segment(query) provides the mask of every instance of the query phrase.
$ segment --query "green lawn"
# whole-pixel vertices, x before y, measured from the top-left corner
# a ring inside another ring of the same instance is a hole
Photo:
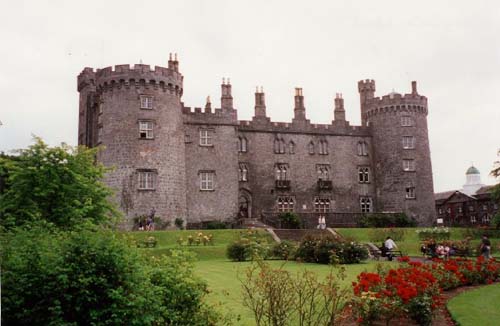
[[[416,231],[419,228],[403,228],[406,232],[403,241],[396,241],[396,243],[402,252],[407,255],[414,256],[420,256],[420,246],[421,242]],[[349,238],[362,243],[368,242],[372,242],[370,239],[371,228],[336,228],[335,230],[344,237]],[[451,240],[463,240],[463,228],[450,228],[451,234]],[[492,245],[493,248],[497,248],[500,243],[500,239],[491,239]],[[480,239],[474,239],[471,244],[474,248],[479,246]],[[493,255],[498,255],[497,250],[493,250]],[[374,243],[379,247],[382,243]]]
[[[254,325],[253,315],[249,310],[242,305],[241,284],[238,278],[251,263],[249,262],[232,262],[225,260],[205,260],[196,263],[196,274],[200,276],[207,281],[209,287],[210,293],[208,297],[208,302],[212,304],[222,304],[222,311],[229,312],[240,315],[241,321],[235,324],[242,325]],[[273,267],[277,267],[283,264],[284,268],[294,273],[300,272],[304,269],[312,270],[317,273],[319,277],[325,277],[333,267],[326,265],[299,263],[293,262],[275,261],[268,261]],[[367,270],[371,271],[375,270],[376,263],[371,261],[363,264],[349,265],[345,265],[347,276],[341,283],[345,286],[351,286],[351,282],[356,280],[357,275],[363,271]],[[383,264],[393,264],[395,263],[381,262]]]
[[[490,286],[486,286],[473,290],[465,292],[457,296],[448,302],[448,308],[453,318],[462,326],[493,325],[498,325],[500,320],[500,311],[499,307],[500,297],[500,284],[495,284]]]
[[[245,235],[248,230],[234,229],[228,229],[226,230],[180,230],[158,231],[147,232],[143,231],[127,232],[126,235],[137,241],[143,240],[153,235],[158,241],[156,248],[143,249],[148,254],[158,256],[158,255],[167,254],[172,249],[180,248],[188,250],[195,253],[199,261],[219,259],[225,259],[226,248],[229,243],[239,238],[241,234]],[[197,245],[187,245],[187,237],[191,236],[195,237],[200,231],[205,235],[213,234],[213,244],[205,246],[203,244]],[[257,229],[257,236],[264,241],[273,242],[273,240],[269,233],[262,229]],[[183,244],[181,247],[178,243],[179,238],[183,238]]]

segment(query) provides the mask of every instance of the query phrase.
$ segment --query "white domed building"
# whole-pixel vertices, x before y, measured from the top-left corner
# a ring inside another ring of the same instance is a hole
[[[462,189],[443,192],[435,194],[436,213],[438,219],[442,219],[444,225],[453,226],[478,225],[489,225],[492,218],[498,211],[498,204],[493,200],[492,191],[493,186],[484,185],[481,181],[480,171],[476,167],[472,166],[466,170],[466,181]]]

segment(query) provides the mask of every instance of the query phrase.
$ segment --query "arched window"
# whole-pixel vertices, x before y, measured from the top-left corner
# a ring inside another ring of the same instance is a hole
[[[311,141],[308,145],[308,153],[310,154],[314,154],[315,152],[315,145],[313,141]]]
[[[244,163],[240,163],[239,166],[239,181],[248,181],[248,168],[246,164]]]
[[[279,152],[280,154],[284,154],[285,152],[285,141],[281,138],[280,137],[279,144]]]
[[[322,155],[327,155],[328,153],[328,143],[325,139],[321,139],[319,143],[319,154]]]
[[[289,153],[291,154],[295,154],[295,143],[292,141],[290,141],[289,144]]]
[[[277,154],[284,154],[285,152],[285,146],[286,148],[285,142],[281,136],[277,136],[274,141],[274,152]]]
[[[357,147],[357,151],[359,156],[367,156],[368,154],[368,144],[364,141],[359,141]]]
[[[238,151],[241,152],[247,152],[247,139],[244,137],[238,137]]]

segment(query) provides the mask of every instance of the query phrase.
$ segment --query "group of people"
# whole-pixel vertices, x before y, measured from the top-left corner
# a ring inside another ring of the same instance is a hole
[[[318,220],[318,224],[317,229],[326,229],[326,220],[324,216],[319,216]]]
[[[445,259],[458,254],[459,249],[456,245],[452,243],[450,244],[445,242],[440,244],[436,243],[436,241],[432,240],[427,243],[422,245],[420,249],[423,255],[428,255],[432,257],[446,258]],[[487,235],[483,235],[479,249],[479,253],[487,259],[491,258],[491,243]]]
[[[155,209],[153,208],[148,216],[147,216],[145,222],[142,216],[139,220],[138,230],[141,231],[154,231],[155,227],[154,223]]]

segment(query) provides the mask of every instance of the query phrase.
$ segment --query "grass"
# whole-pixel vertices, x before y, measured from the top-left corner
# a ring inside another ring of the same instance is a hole
[[[500,311],[498,304],[500,301],[500,284],[494,284],[496,285],[486,286],[465,292],[455,297],[448,302],[448,308],[454,320],[456,321],[462,326],[491,325],[498,325],[500,318]]]
[[[228,244],[237,239],[248,230],[232,229],[221,230],[181,230],[159,231],[146,232],[144,231],[128,232],[126,234],[136,241],[141,241],[153,235],[157,240],[157,246],[153,248],[144,249],[146,254],[157,256],[164,254],[168,254],[170,250],[182,248],[195,253],[199,261],[221,259],[225,259],[226,248]],[[197,245],[187,245],[187,237],[191,235],[195,238],[200,231],[205,235],[213,234],[213,244],[205,246],[203,244]],[[256,229],[257,236],[264,241],[273,242],[272,237],[264,230]],[[183,238],[183,244],[181,247],[178,243],[179,238]]]
[[[412,256],[421,256],[420,249],[421,241],[419,238],[417,233],[415,231],[419,228],[403,228],[406,232],[403,241],[396,241],[397,245],[404,254]],[[369,242],[373,242],[370,236],[373,229],[369,228],[337,228],[336,231],[344,237],[355,241],[364,243]],[[450,240],[461,240],[464,238],[463,234],[464,228],[450,228],[451,235],[450,236]],[[490,239],[492,243],[492,248],[499,248],[500,243],[500,239]],[[472,247],[474,248],[478,247],[480,243],[480,239],[474,239],[472,242]],[[498,252],[493,251],[494,256],[498,255]],[[379,247],[382,243],[374,243]]]
[[[245,269],[251,265],[250,261],[237,263],[223,260],[204,261],[200,261],[195,264],[195,273],[207,281],[210,292],[207,299],[210,304],[220,304],[223,312],[229,312],[240,316],[241,320],[235,324],[239,325],[255,325],[252,313],[249,309],[243,306],[242,300],[241,284],[237,275],[243,276]],[[305,269],[313,271],[322,279],[331,271],[332,267],[327,265],[299,263],[295,262],[273,261],[267,261],[275,269],[283,264],[283,268],[295,274],[300,272]],[[356,280],[357,275],[365,270],[372,271],[376,269],[376,263],[371,261],[366,263],[353,265],[345,265],[346,269],[346,278],[340,282],[345,286],[351,286],[351,282]],[[382,264],[393,264],[388,262],[382,262]]]

